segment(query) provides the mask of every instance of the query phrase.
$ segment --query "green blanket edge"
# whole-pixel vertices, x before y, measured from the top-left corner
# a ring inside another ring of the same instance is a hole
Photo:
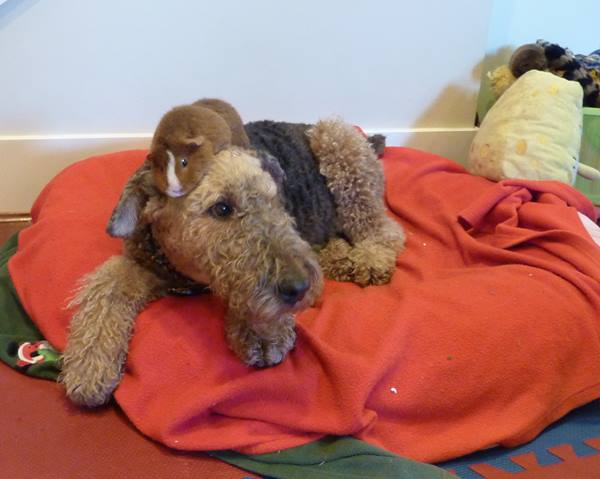
[[[57,378],[59,371],[59,354],[45,339],[26,313],[21,304],[8,270],[8,263],[11,257],[16,253],[18,246],[18,233],[10,238],[0,249],[0,360],[20,372],[36,377],[53,380]]]
[[[231,451],[216,451],[208,454],[238,467],[276,479],[397,479],[447,479],[457,477],[438,467],[406,459],[352,437],[337,437],[329,436],[310,443],[274,453],[255,455],[246,455]]]

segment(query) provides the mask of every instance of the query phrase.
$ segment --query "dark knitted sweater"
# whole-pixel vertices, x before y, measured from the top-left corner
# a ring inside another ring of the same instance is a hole
[[[320,174],[317,161],[311,150],[306,133],[311,126],[306,124],[266,121],[259,121],[246,124],[245,128],[254,149],[265,151],[277,159],[285,175],[281,185],[286,210],[296,221],[297,229],[302,237],[312,245],[324,245],[335,232],[335,206],[333,197],[327,186],[325,177]]]

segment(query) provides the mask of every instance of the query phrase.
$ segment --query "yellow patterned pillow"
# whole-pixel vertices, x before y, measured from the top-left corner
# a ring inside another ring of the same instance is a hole
[[[582,127],[582,108],[583,90],[577,82],[569,81],[550,73],[532,70],[521,76],[499,99],[487,114],[471,145],[466,168],[472,173],[489,178],[496,181],[509,178],[540,180],[557,180],[570,184],[574,183],[577,171]],[[579,172],[585,176],[597,174],[585,169]]]

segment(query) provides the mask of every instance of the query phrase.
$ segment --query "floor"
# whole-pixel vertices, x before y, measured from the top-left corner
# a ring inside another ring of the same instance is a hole
[[[250,479],[256,476],[199,453],[176,452],[146,438],[134,428],[118,407],[112,404],[108,407],[90,411],[77,408],[66,400],[63,390],[55,382],[26,376],[0,363],[0,382],[3,392],[0,396],[0,420],[3,432],[0,438],[0,463],[3,469],[0,477],[16,479],[35,478],[39,479],[88,477],[96,479],[135,478],[152,479]]]

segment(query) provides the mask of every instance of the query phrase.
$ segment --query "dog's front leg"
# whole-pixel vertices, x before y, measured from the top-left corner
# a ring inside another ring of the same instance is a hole
[[[58,380],[65,386],[67,395],[74,403],[90,407],[98,406],[107,402],[120,381],[128,349],[128,343],[136,316],[148,302],[159,297],[164,289],[162,281],[153,274],[125,256],[114,256],[98,267],[95,271],[84,278],[82,287],[71,304],[80,306],[72,319],[66,347],[62,357],[62,371]]]
[[[256,367],[264,367],[273,366],[280,363],[294,346],[296,338],[294,317],[290,314],[270,321],[259,322],[247,320],[247,315],[236,313],[235,311],[229,310],[226,316],[226,335],[228,343],[233,352],[246,364]]]

